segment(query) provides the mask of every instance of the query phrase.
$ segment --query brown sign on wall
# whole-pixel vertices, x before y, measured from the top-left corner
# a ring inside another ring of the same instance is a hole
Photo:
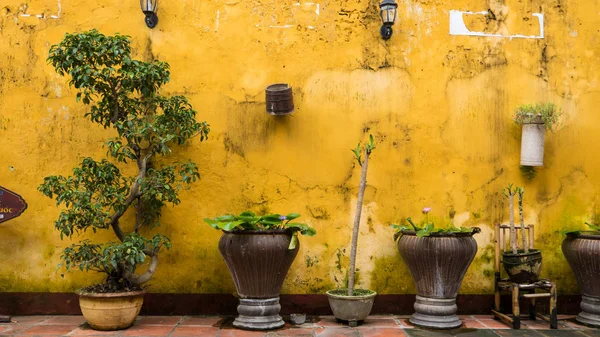
[[[26,209],[27,205],[23,198],[17,194],[7,189],[0,186],[0,223],[17,217],[23,213]]]

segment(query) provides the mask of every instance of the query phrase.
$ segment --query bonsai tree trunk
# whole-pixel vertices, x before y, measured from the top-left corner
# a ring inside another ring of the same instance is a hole
[[[510,233],[510,241],[511,249],[513,254],[517,254],[518,253],[517,248],[517,238],[516,229],[514,223],[514,192],[510,191],[509,191],[508,195],[509,203],[509,211]]]
[[[526,231],[524,223],[523,204],[523,197],[524,191],[521,187],[518,191],[518,202],[520,219],[521,231],[522,246],[525,254],[529,252],[528,243],[526,235]]]
[[[348,274],[348,297],[353,295],[355,279],[355,266],[357,250],[357,245],[363,200],[364,194],[366,187],[366,178],[368,166],[368,162],[369,158],[371,152],[367,148],[365,151],[365,159],[362,164],[361,177],[360,181],[358,194],[357,207],[354,222],[353,232],[351,245],[350,264]]]

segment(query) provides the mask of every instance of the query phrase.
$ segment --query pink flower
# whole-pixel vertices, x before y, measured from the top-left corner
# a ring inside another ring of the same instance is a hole
[[[422,209],[422,213],[424,214],[428,214],[431,210],[431,207],[426,207]]]

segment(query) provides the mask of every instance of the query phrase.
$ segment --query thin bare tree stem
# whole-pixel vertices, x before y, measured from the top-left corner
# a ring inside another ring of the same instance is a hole
[[[510,237],[511,249],[513,254],[517,254],[517,236],[515,227],[514,222],[514,194],[512,191],[508,191],[509,195],[508,194],[509,202],[509,209],[510,233]]]
[[[518,196],[518,203],[520,219],[521,231],[522,246],[524,251],[524,253],[528,253],[529,251],[528,243],[526,235],[526,231],[524,222],[523,205],[523,194],[520,190]]]
[[[370,154],[369,150],[365,150],[365,159],[362,165],[361,177],[359,187],[357,205],[354,222],[352,240],[351,245],[350,264],[348,272],[348,296],[352,296],[354,291],[355,281],[355,270],[357,250],[357,245],[361,215],[364,194],[366,187],[366,179],[368,166],[368,162]]]

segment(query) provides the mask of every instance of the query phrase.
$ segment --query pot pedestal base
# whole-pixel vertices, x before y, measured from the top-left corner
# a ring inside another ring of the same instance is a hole
[[[281,307],[279,303],[279,297],[273,297],[275,298],[261,299],[240,299],[240,302],[237,308],[239,315],[233,322],[233,326],[241,329],[252,330],[268,330],[280,328],[284,326],[284,322],[282,318],[279,314]]]
[[[580,305],[582,310],[576,318],[577,321],[584,324],[584,325],[596,328],[600,328],[600,298],[598,298],[582,295],[582,300]]]
[[[456,315],[457,307],[455,298],[449,299],[439,299],[416,296],[416,301],[414,305],[415,312],[409,320],[413,324],[420,327],[439,329],[453,329],[462,326],[462,323]]]

